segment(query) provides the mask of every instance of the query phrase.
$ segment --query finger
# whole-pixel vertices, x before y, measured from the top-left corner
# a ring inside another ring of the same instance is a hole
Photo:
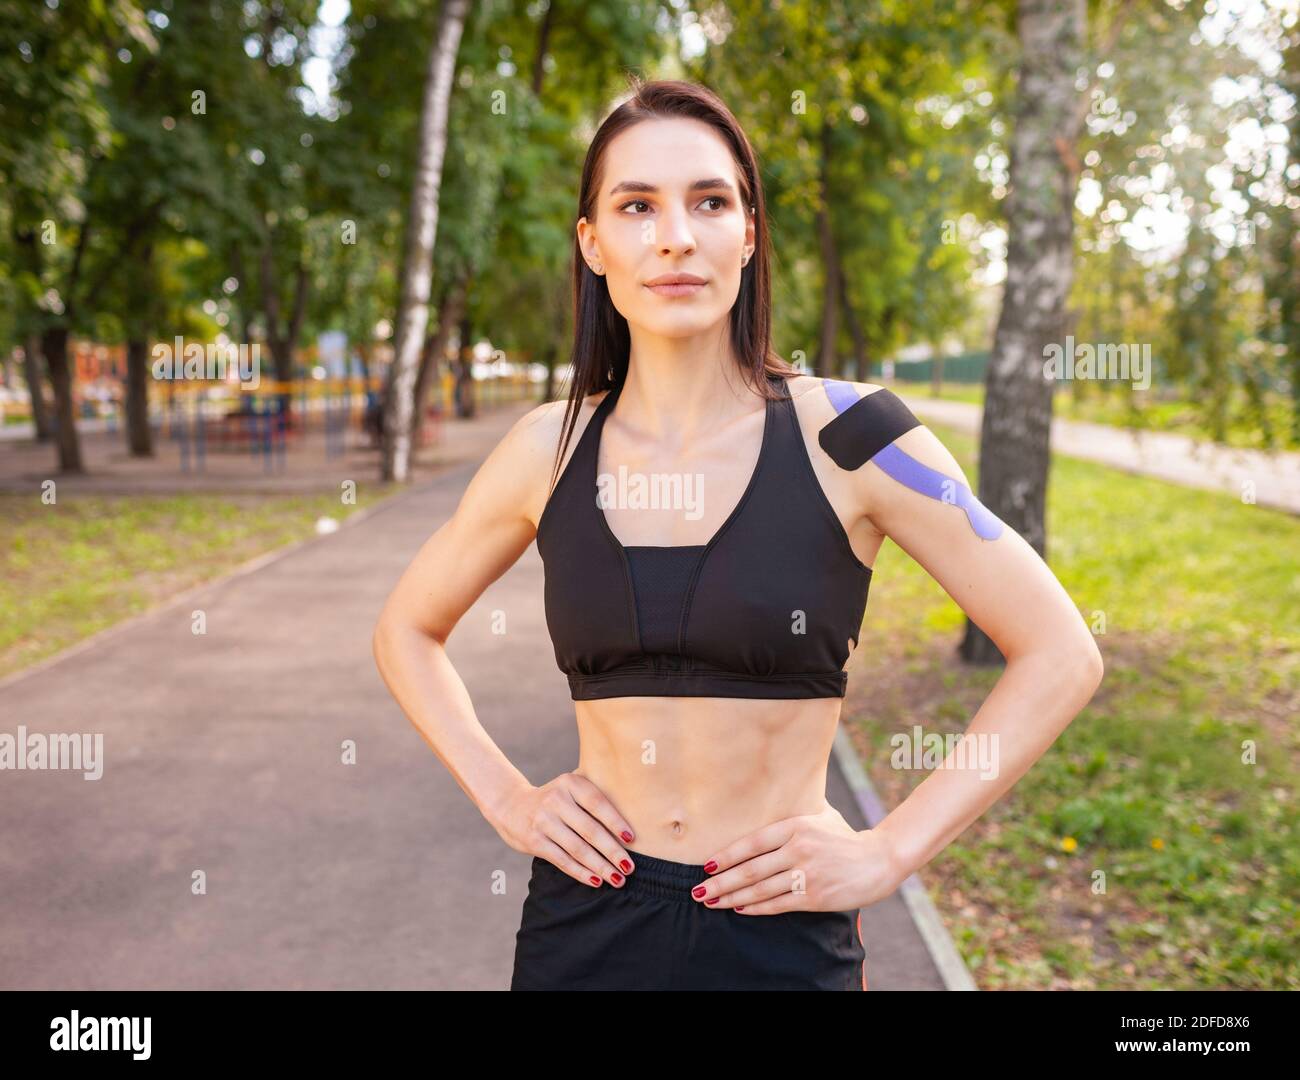
[[[710,860],[705,861],[706,866],[711,862],[716,863],[716,869],[709,873],[714,879],[730,868],[751,859],[777,850],[791,838],[794,832],[794,819],[785,819],[762,827],[727,845]]]
[[[758,856],[711,878],[692,888],[692,898],[711,907],[736,907],[763,900],[792,889],[792,863],[787,853],[783,850]],[[700,885],[704,891],[698,892]]]
[[[607,795],[597,786],[588,779],[577,774],[569,774],[573,782],[572,789],[574,800],[608,829],[616,847],[620,841],[630,844],[635,840],[635,833],[630,824],[619,812]],[[627,853],[620,848],[621,857],[625,857]]]
[[[623,877],[634,869],[634,864],[628,852],[609,831],[603,821],[596,817],[582,804],[575,801],[561,809],[561,815],[567,823],[607,860],[608,868],[601,872],[617,887],[621,887]]]
[[[742,904],[743,910],[739,908],[732,909],[743,915],[753,915],[757,916],[778,914],[790,911],[808,910],[805,902],[807,897],[790,892],[752,904]]]
[[[594,874],[552,839],[544,835],[539,844],[537,854],[577,881],[593,888],[599,888],[602,883],[600,878]]]
[[[618,887],[622,886],[622,879],[616,885],[612,876],[617,873],[622,878],[621,871],[607,862],[597,849],[586,841],[567,819],[572,815],[580,824],[591,821],[580,808],[571,805],[560,808],[557,814],[558,820],[552,819],[552,828],[548,829],[549,836],[586,869],[588,875],[594,874]]]
[[[594,818],[582,806],[571,804],[559,810],[561,818],[578,837],[586,842],[586,847],[580,858],[582,862],[616,887],[622,887],[628,867],[632,866],[630,859],[609,834],[601,822]],[[615,865],[615,860],[619,860],[627,866]],[[609,850],[609,858],[603,853]]]
[[[787,848],[779,847],[775,850],[761,852],[728,868],[709,873],[708,878],[700,883],[706,890],[699,899],[719,898],[742,889],[788,868],[792,864]]]

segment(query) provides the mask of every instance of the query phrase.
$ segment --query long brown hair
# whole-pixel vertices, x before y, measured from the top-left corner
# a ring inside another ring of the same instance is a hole
[[[582,174],[572,256],[575,331],[571,356],[572,381],[551,483],[555,483],[582,402],[588,394],[621,386],[627,375],[630,350],[630,333],[626,319],[613,306],[604,277],[593,272],[584,260],[576,233],[577,220],[584,216],[594,223],[605,149],[614,136],[646,119],[684,117],[702,121],[714,128],[730,148],[736,163],[743,207],[752,207],[755,226],[755,251],[741,272],[739,293],[730,314],[731,339],[741,377],[764,398],[778,397],[765,375],[789,377],[798,372],[775,352],[771,343],[771,250],[765,203],[754,150],[733,114],[715,93],[692,82],[669,80],[644,82],[632,75],[633,95],[611,112],[598,129],[588,149]]]

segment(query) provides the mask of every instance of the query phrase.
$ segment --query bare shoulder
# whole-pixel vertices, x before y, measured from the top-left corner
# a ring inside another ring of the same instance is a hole
[[[798,375],[786,380],[802,426],[813,436],[814,444],[820,430],[856,401],[871,394],[888,389],[878,384],[820,377],[807,375]]]
[[[531,409],[514,422],[493,453],[500,456],[503,469],[517,479],[514,495],[527,518],[536,526],[549,496],[556,456],[565,427],[568,402],[566,398],[540,404]],[[579,406],[560,469],[562,473],[600,402],[609,391],[605,390],[586,395]]]
[[[568,399],[560,399],[535,406],[516,421],[503,440],[510,440],[518,445],[523,453],[538,453],[548,454],[553,458],[563,431],[568,404]],[[578,406],[578,412],[570,442],[570,447],[579,439],[596,408],[609,390],[587,394]]]
[[[791,392],[799,402],[800,418],[820,450],[825,451],[840,471],[852,474],[865,490],[881,487],[882,470],[862,468],[868,461],[877,462],[878,453],[886,446],[894,446],[919,464],[962,483],[967,483],[964,472],[949,450],[892,390],[880,384],[860,381],[803,376],[792,382]],[[868,406],[864,401],[883,392],[884,396]]]
[[[806,375],[798,375],[788,380],[792,397],[798,400],[804,397],[823,400],[834,410],[835,405],[832,399],[832,393],[842,393],[844,388],[851,389],[854,395],[859,398],[888,388],[878,384]]]

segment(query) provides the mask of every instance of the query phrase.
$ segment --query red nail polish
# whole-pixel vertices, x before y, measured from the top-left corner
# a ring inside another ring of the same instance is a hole
[[[619,863],[626,872],[632,872],[633,867],[630,861],[626,859],[624,859]]]
[[[589,879],[591,883],[595,886],[599,886],[601,883],[601,879],[593,874]]]
[[[623,879],[622,875],[621,875],[616,871],[611,874],[611,881],[617,885],[622,883]]]
[[[713,905],[717,903],[719,898],[712,898],[705,901],[705,905]]]
[[[704,865],[704,872],[708,873],[712,873],[717,870],[718,865],[716,861],[711,859],[709,862]]]
[[[742,911],[744,910],[744,906],[738,906],[733,909],[733,910],[738,911]]]
[[[697,898],[702,897],[706,891],[706,886],[699,885],[692,890],[692,895]]]
[[[621,838],[626,842],[630,843],[633,839],[633,835],[629,831],[625,830],[621,834]]]

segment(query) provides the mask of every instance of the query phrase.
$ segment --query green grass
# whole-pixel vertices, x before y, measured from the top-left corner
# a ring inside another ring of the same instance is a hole
[[[1108,670],[1096,697],[1019,783],[920,873],[981,988],[1300,988],[1300,849],[1295,842],[1300,731],[1300,520],[1223,495],[1179,487],[1057,455],[1050,475],[1047,560],[1097,634]],[[855,739],[888,806],[896,805],[924,775],[889,769],[889,735],[920,723],[929,731],[963,731],[1001,670],[970,670],[954,657],[966,617],[931,578],[895,545],[886,542],[877,560],[857,680],[868,687],[852,708]],[[975,482],[974,440],[935,424],[934,429]]]
[[[1222,432],[1213,430],[1202,408],[1188,398],[1156,399],[1151,392],[1135,391],[1131,399],[1117,391],[1104,394],[1090,387],[1082,398],[1068,390],[1057,390],[1053,407],[1054,417],[1135,429],[1175,433],[1240,448],[1300,450],[1300,446],[1290,435],[1292,405],[1289,399],[1277,393],[1267,395],[1265,409],[1269,432],[1265,432],[1258,416],[1251,411],[1243,391],[1237,387],[1228,395]],[[939,399],[983,405],[984,385],[947,383],[940,388]],[[896,381],[892,385],[896,391],[920,397],[932,396],[929,383]]]
[[[43,505],[37,495],[0,495],[0,676],[21,669],[125,618],[151,608],[180,591],[223,574],[258,555],[315,534],[315,520],[327,515],[340,520],[394,492],[393,485],[359,484],[355,505],[342,505],[337,494],[309,495],[62,496],[56,505]]]

